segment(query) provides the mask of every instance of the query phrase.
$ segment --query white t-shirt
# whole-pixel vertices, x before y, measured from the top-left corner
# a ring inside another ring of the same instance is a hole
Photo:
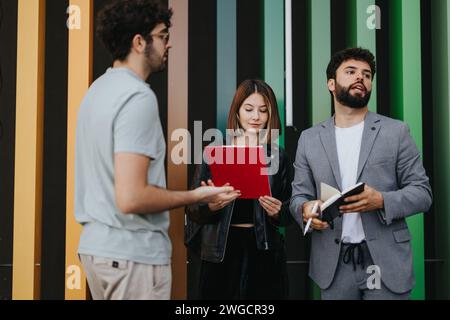
[[[337,149],[341,179],[341,188],[344,189],[356,184],[358,164],[361,146],[362,136],[364,128],[364,121],[356,125],[348,128],[343,128],[335,127]],[[344,243],[359,243],[365,239],[365,235],[360,214],[358,213],[349,213],[343,215],[343,225],[342,236],[341,238]]]

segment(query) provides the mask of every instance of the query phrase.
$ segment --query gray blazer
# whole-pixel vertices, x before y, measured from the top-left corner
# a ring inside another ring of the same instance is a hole
[[[384,198],[384,209],[361,214],[362,221],[367,243],[374,262],[381,270],[381,281],[394,293],[404,293],[412,289],[415,284],[411,243],[411,236],[405,218],[429,210],[432,202],[432,193],[428,178],[421,161],[419,152],[409,132],[408,126],[403,122],[379,115],[368,111],[365,121],[356,182],[363,182],[381,192]],[[303,230],[302,205],[307,201],[320,199],[320,183],[323,182],[342,190],[335,136],[334,117],[301,133],[294,165],[295,177],[292,186],[292,196],[290,204],[290,212]],[[323,289],[329,288],[333,280],[339,258],[342,229],[342,218],[336,218],[334,230],[313,231],[309,275]]]

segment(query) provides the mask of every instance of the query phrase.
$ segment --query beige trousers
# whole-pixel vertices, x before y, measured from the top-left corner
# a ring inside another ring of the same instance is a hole
[[[80,259],[83,265],[93,300],[170,300],[172,278],[170,265],[150,265],[137,263],[132,261],[128,261],[85,255],[80,255]]]

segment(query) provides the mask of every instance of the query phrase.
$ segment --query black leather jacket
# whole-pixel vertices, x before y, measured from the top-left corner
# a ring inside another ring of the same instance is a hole
[[[214,212],[210,211],[207,204],[195,204],[186,207],[185,245],[199,252],[202,260],[213,262],[221,262],[224,258],[229,228],[232,216],[234,205],[234,201],[220,210]],[[278,232],[278,227],[285,226],[291,223],[292,219],[289,213],[289,202],[291,195],[292,169],[292,164],[288,157],[287,153],[281,148],[274,149],[266,147],[266,153],[269,157],[270,162],[279,160],[279,169],[275,175],[269,175],[269,179],[272,196],[283,202],[279,219],[275,220],[269,217],[264,211],[256,198],[254,202],[255,231],[258,250],[277,250],[284,249],[284,240],[282,235]],[[193,180],[193,188],[200,186],[202,180],[206,182],[211,177],[209,166],[205,163],[197,166]]]

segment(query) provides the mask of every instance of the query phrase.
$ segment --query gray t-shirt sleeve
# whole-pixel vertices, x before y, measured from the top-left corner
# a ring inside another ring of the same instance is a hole
[[[153,93],[138,93],[129,99],[120,111],[114,122],[114,153],[133,153],[145,155],[153,159],[157,157],[161,144],[164,144],[164,138],[162,135],[162,130],[159,115],[158,107],[156,98]]]

